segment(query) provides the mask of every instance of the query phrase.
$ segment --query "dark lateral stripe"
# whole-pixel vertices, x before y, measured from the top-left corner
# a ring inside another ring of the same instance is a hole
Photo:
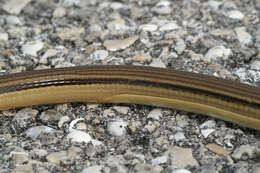
[[[0,87],[0,94],[17,91],[36,88],[51,86],[75,85],[94,84],[127,84],[131,85],[148,86],[158,87],[166,89],[177,90],[185,90],[194,93],[208,95],[224,100],[228,100],[234,102],[238,102],[247,105],[251,105],[256,107],[260,107],[260,104],[251,102],[245,100],[222,94],[209,91],[200,89],[192,88],[187,86],[183,86],[171,84],[169,83],[155,82],[143,80],[132,80],[120,78],[90,78],[88,79],[72,79],[54,80],[35,82],[26,83],[17,85],[12,85],[8,86]]]

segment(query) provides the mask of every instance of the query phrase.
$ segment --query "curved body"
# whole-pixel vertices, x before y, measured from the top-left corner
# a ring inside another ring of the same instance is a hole
[[[189,111],[207,115],[236,123],[248,127],[260,130],[260,88],[243,84],[237,82],[193,73],[160,68],[132,66],[91,66],[87,67],[76,67],[42,70],[5,75],[0,77],[0,110],[5,110],[20,107],[42,104],[76,102],[101,103],[131,103],[152,105]]]

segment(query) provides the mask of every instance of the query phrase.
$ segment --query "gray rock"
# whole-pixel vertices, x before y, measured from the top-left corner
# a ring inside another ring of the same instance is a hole
[[[48,123],[49,121],[49,123],[53,122],[57,121],[55,122],[59,121],[62,116],[60,113],[55,110],[48,110],[43,112],[42,112],[40,116],[40,118],[43,122]]]
[[[96,50],[92,55],[91,53],[90,58],[96,61],[101,61],[108,57],[109,53],[108,55],[108,51],[104,50]]]
[[[37,127],[32,127],[27,130],[26,132],[26,136],[33,138],[37,138],[41,133],[53,133],[55,130],[52,128],[45,126],[35,126]]]
[[[85,29],[82,27],[80,28],[60,28],[58,31],[57,36],[62,40],[67,40],[71,41],[82,40],[80,39],[84,38],[85,33]]]
[[[78,130],[73,129],[67,136],[67,138],[72,140],[72,141],[81,143],[82,142],[88,143],[92,141],[92,139],[90,135],[85,132]]]
[[[200,125],[201,130],[202,129],[205,128],[215,128],[216,126],[216,121],[214,120],[209,120]]]
[[[255,70],[260,70],[260,61],[258,60],[256,60],[252,62],[250,66],[250,69]]]
[[[253,169],[252,173],[260,173],[260,165],[255,165]]]
[[[76,147],[71,147],[66,151],[62,151],[49,153],[46,157],[46,159],[47,161],[55,164],[58,165],[67,160],[73,160],[80,159],[80,152],[82,152],[82,150],[80,148]]]
[[[71,7],[75,6],[80,7],[81,0],[64,0],[63,3],[64,6],[67,7]]]
[[[184,40],[181,39],[177,41],[175,47],[174,48],[177,52],[179,55],[183,53],[184,52],[186,48],[186,44],[185,44]]]
[[[5,19],[8,24],[13,25],[20,25],[20,26],[24,24],[24,23],[21,19],[16,16],[6,16]]]
[[[236,30],[235,31],[238,39],[241,44],[247,45],[251,45],[252,43],[252,37],[247,31],[246,33],[246,28],[244,27],[238,27],[234,29]]]
[[[213,60],[223,59],[227,59],[232,53],[231,49],[226,48],[223,46],[216,46],[214,47],[209,50],[208,51],[205,56],[207,58]]]
[[[255,146],[245,145],[243,145],[241,146],[234,151],[231,156],[233,156],[231,157],[237,160],[245,160],[254,158],[256,153],[257,153],[257,150]]]
[[[171,172],[172,173],[191,173],[189,170],[185,169],[177,169]]]
[[[172,11],[171,2],[169,1],[161,1],[157,3],[151,10],[156,13],[163,15],[166,15],[171,13]]]
[[[119,113],[124,114],[124,115],[128,114],[129,110],[130,112],[130,107],[124,106],[113,106],[113,109]]]
[[[16,164],[23,164],[29,161],[29,154],[25,152],[21,152],[13,151],[9,154],[13,157],[12,158]]]
[[[260,0],[255,0],[255,5],[256,9],[260,10]]]
[[[112,10],[117,10],[123,8],[123,4],[119,2],[113,2],[110,4],[110,8],[114,9]]]
[[[31,41],[33,42],[28,42],[24,45],[22,47],[22,52],[26,55],[37,56],[37,53],[44,48],[44,43],[41,41]]]
[[[156,120],[161,120],[159,119],[163,116],[162,113],[162,109],[158,108],[155,109],[154,109],[148,114],[147,118],[150,118]]]
[[[32,165],[31,164],[27,164],[25,165],[16,165],[16,166],[12,171],[11,173],[34,173],[35,172]]]
[[[64,17],[66,14],[66,9],[62,7],[59,7],[55,9],[53,13],[53,17],[57,18]]]
[[[103,171],[102,170],[102,166],[96,165],[97,166],[93,166],[85,168],[80,172],[82,173],[102,173]]]
[[[47,64],[48,63],[48,59],[55,56],[59,53],[59,51],[54,49],[50,49],[46,50],[47,51],[43,54],[44,55],[40,57],[39,63],[43,64]]]
[[[224,3],[216,0],[209,0],[208,3],[209,6],[215,10],[218,10],[221,4],[222,4]]]
[[[166,163],[168,158],[166,158],[168,157],[164,155],[164,156],[157,157],[151,160],[152,165],[157,165]]]
[[[9,37],[8,38],[8,33],[1,33],[0,31],[0,42],[3,41],[8,41]]]
[[[168,23],[164,25],[162,25],[159,29],[159,31],[169,31],[176,30],[180,28],[181,27],[177,25],[176,22],[173,21]]]
[[[20,14],[20,13],[22,10],[31,0],[8,0],[10,1],[5,1],[5,3],[2,8],[7,12],[11,14]]]
[[[175,142],[178,142],[183,140],[186,139],[186,138],[183,132],[176,132],[178,133],[174,134],[173,138]]]
[[[197,160],[194,159],[192,155],[192,149],[188,148],[182,148],[175,146],[170,146],[169,149],[165,154],[167,154],[169,159],[170,159],[171,165],[175,166],[177,168],[183,168],[187,166],[196,167],[200,166],[199,165],[197,161]]]
[[[27,125],[31,123],[36,117],[36,116],[38,113],[38,111],[34,109],[29,108],[25,108],[21,110],[14,116],[14,117],[13,121],[17,124],[19,128],[23,128],[27,127]]]
[[[206,138],[212,133],[216,130],[214,129],[202,129],[201,131],[202,135]]]
[[[244,18],[244,14],[241,12],[237,10],[230,10],[232,11],[228,11],[224,13],[227,17],[234,19],[241,20]]]
[[[162,167],[158,166],[153,166],[149,164],[143,163],[139,163],[141,164],[136,164],[133,170],[134,173],[160,173],[163,169]]]
[[[142,24],[144,25],[140,25],[139,28],[145,31],[147,31],[152,32],[157,30],[158,28],[158,26],[154,24]]]

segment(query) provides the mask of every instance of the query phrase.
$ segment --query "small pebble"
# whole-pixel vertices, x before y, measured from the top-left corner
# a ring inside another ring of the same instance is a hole
[[[172,173],[193,173],[189,171],[190,170],[184,169],[177,169],[171,172]]]
[[[53,13],[53,17],[58,18],[64,17],[66,14],[66,9],[62,7],[59,7],[55,9]]]
[[[192,153],[192,149],[188,148],[182,148],[175,146],[170,146],[168,150],[167,152],[166,150],[166,155],[167,153],[172,165],[176,166],[178,168],[183,168],[189,166],[194,167],[198,167],[199,165],[197,161],[197,160],[194,159]]]
[[[33,173],[34,171],[33,166],[29,164],[25,164],[27,165],[16,165],[14,169],[13,169],[11,173]],[[49,173],[48,171],[47,173]]]
[[[129,110],[130,112],[130,107],[124,106],[113,106],[113,109],[119,113],[124,114],[124,115],[128,114]]]
[[[46,51],[43,55],[42,57],[41,55],[39,62],[43,64],[47,64],[48,62],[48,58],[50,58],[55,56],[60,52],[54,49],[49,49],[47,50]]]
[[[157,157],[151,160],[152,165],[157,165],[162,164],[167,162],[167,156],[164,155],[164,156]]]
[[[162,173],[160,172],[164,169],[160,166],[150,165],[151,164],[143,163],[139,163],[135,165],[133,171],[136,173]]]
[[[247,45],[251,45],[252,43],[252,36],[247,32],[245,27],[237,27],[239,28],[235,28],[235,32],[238,39],[241,44]]]
[[[8,16],[5,18],[7,23],[11,25],[18,25],[22,26],[24,23],[21,19],[16,16]]]
[[[13,151],[9,154],[13,157],[12,158],[16,164],[23,164],[29,161],[29,154],[25,152],[19,152]]]
[[[82,173],[102,173],[102,166],[98,166],[97,164],[97,166],[93,166],[84,168],[81,172]]]
[[[204,137],[205,138],[206,138],[216,130],[214,129],[202,129],[201,132]]]
[[[205,147],[211,151],[219,155],[225,155],[230,154],[230,151],[227,150],[223,148],[223,147],[213,143],[214,144],[207,144]]]
[[[91,54],[90,55],[90,59],[92,59],[96,61],[101,61],[105,59],[107,56],[108,58],[109,53],[108,55],[108,51],[104,50],[97,50]]]
[[[119,136],[124,136],[126,133],[126,128],[128,124],[124,121],[122,120],[119,120],[115,121],[108,123],[107,129],[108,133],[114,136],[121,137]]]
[[[173,137],[176,142],[182,141],[182,140],[186,139],[186,138],[183,132],[176,132],[178,133],[174,134],[174,137]]]
[[[88,143],[92,141],[92,139],[90,135],[85,132],[78,130],[72,129],[74,130],[71,130],[69,134],[68,133],[67,138],[72,140],[74,142],[79,142],[79,143],[83,142]]]
[[[225,15],[230,18],[234,19],[241,20],[244,18],[244,14],[241,12],[237,10],[233,10],[226,12]]]
[[[63,28],[59,29],[57,34],[60,39],[63,40],[68,40],[72,41],[81,40],[85,34],[85,30],[82,26],[82,28]]]
[[[158,26],[154,24],[145,24],[138,26],[141,27],[139,28],[145,31],[153,32],[157,30],[158,28]]]
[[[50,122],[55,122],[59,121],[62,116],[60,113],[53,109],[49,109],[49,110],[42,112],[40,116],[40,120],[43,120],[41,121],[46,123],[48,122],[52,123]]]
[[[110,8],[114,9],[112,10],[117,10],[123,7],[123,4],[118,2],[114,2],[110,4]]]
[[[133,36],[120,40],[106,40],[104,43],[105,48],[110,51],[116,51],[124,49],[130,46],[136,42],[134,41],[137,41],[139,37],[137,36]]]
[[[255,60],[251,63],[250,68],[250,69],[255,70],[260,70],[260,61],[259,60]]]
[[[9,37],[7,33],[1,33],[0,31],[0,42],[3,41],[8,41]]]
[[[58,127],[61,128],[63,124],[70,121],[70,117],[68,116],[64,116],[62,117],[61,117],[58,123]]]
[[[216,46],[212,48],[208,50],[208,51],[205,56],[206,58],[214,60],[217,60],[221,58],[225,60],[228,59],[228,58],[232,53],[231,49],[226,48],[223,46]]]
[[[55,130],[52,128],[45,126],[35,126],[37,127],[32,127],[27,130],[26,132],[26,136],[33,138],[37,138],[41,133],[53,133]]]
[[[16,122],[19,128],[24,128],[33,121],[36,117],[38,113],[38,111],[34,109],[28,108],[23,108],[25,109],[21,109],[14,117],[13,121]]]
[[[133,57],[133,60],[137,62],[143,63],[145,62],[149,62],[153,59],[152,58],[149,54],[139,53]]]
[[[144,128],[146,129],[151,133],[155,131],[156,130],[156,126],[152,124],[151,125],[149,124],[147,125],[145,125]]]
[[[172,11],[172,7],[170,7],[170,3],[171,5],[170,1],[163,1],[165,0],[158,2],[155,7],[152,8],[152,11],[159,14],[164,15],[170,14]]]
[[[172,22],[168,23],[164,25],[159,28],[159,31],[170,31],[175,30],[181,28],[175,23],[177,22]]]
[[[8,0],[7,2],[6,0],[2,8],[8,13],[13,14],[20,14],[20,13],[25,6],[29,3],[30,3],[31,0]]]
[[[200,127],[201,129],[206,128],[215,128],[216,124],[215,120],[209,120],[200,125]]]
[[[163,116],[162,113],[162,109],[158,109],[160,108],[156,109],[158,108],[154,109],[151,111],[150,112],[147,117],[148,118],[150,118],[156,120],[161,120],[159,119]]]
[[[252,173],[260,173],[260,165],[256,165],[253,169]]]
[[[208,3],[209,6],[215,10],[218,10],[221,4],[222,4],[224,3],[216,0],[209,0]]]
[[[38,55],[37,53],[44,48],[44,43],[41,41],[31,41],[33,42],[28,42],[24,45],[22,47],[22,52],[26,55],[36,56]]]
[[[125,21],[123,19],[119,18],[117,19],[116,19],[112,21],[107,24],[107,28],[112,31],[119,31],[121,30],[122,31],[130,29],[128,28],[130,27],[126,26]]]
[[[243,145],[241,146],[234,151],[231,156],[236,160],[245,160],[241,157],[246,156],[246,160],[249,159],[250,159],[254,158],[256,153],[257,153],[257,150],[255,146],[245,145]]]
[[[47,155],[46,158],[47,161],[58,165],[62,162],[61,161],[69,159],[69,158],[66,151],[60,151],[58,152],[53,152]]]

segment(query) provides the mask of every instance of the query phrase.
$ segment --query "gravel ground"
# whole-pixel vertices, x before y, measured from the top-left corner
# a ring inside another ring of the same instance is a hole
[[[164,67],[191,71],[252,84],[258,86],[260,79],[260,0],[174,0],[170,1],[148,0],[121,0],[113,1],[91,0],[0,0],[0,70],[2,74],[38,69],[97,64],[125,64]],[[113,172],[156,173],[230,173],[243,173],[247,172],[260,173],[260,136],[259,132],[230,123],[200,115],[176,110],[129,104],[90,104],[71,103],[56,105],[45,105],[0,112],[0,172],[27,173],[35,172],[40,173],[56,172],[107,173]]]

